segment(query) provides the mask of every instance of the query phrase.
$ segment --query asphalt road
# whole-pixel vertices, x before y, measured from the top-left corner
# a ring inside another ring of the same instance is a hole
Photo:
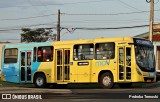
[[[160,102],[160,82],[156,82],[158,83],[144,84],[145,85],[142,84],[138,86],[134,85],[130,88],[126,88],[122,89],[118,87],[114,86],[116,87],[112,89],[103,89],[93,85],[90,88],[89,85],[83,85],[75,87],[76,86],[73,87],[72,85],[66,88],[62,88],[58,89],[52,88],[54,87],[47,88],[23,87],[10,87],[0,86],[0,91],[1,97],[2,99],[2,94],[7,94],[11,95],[12,101],[28,101],[28,97],[31,95],[36,95],[37,95],[37,99],[43,99],[41,100],[35,100],[36,96],[35,97],[33,96],[34,100],[33,99],[29,101],[38,101],[39,102],[48,100],[52,100],[52,102],[107,102],[117,101],[119,102],[123,101],[138,102]],[[10,100],[4,100],[1,99],[0,102],[5,102]],[[22,96],[26,96],[26,99],[21,99],[25,97]]]

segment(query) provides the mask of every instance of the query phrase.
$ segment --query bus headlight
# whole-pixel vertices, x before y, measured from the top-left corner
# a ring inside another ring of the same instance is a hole
[[[141,76],[142,76],[142,75],[138,68],[136,68],[137,73]]]

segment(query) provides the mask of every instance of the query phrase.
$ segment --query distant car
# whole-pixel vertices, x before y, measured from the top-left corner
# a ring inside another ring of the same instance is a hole
[[[156,73],[156,81],[160,81],[160,70],[157,70]]]

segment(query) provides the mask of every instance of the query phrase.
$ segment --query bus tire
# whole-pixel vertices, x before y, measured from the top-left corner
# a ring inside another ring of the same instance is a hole
[[[46,78],[44,74],[38,74],[35,76],[34,83],[37,88],[43,88],[47,85],[46,80]]]
[[[132,83],[119,83],[119,87],[122,88],[130,88],[132,85]]]
[[[113,87],[114,83],[112,74],[108,72],[104,73],[100,76],[100,78],[99,82],[102,87],[106,89],[109,89]]]

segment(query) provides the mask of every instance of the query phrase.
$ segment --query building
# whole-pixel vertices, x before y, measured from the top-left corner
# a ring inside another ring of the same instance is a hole
[[[154,24],[153,31],[153,39],[154,51],[156,62],[156,70],[159,71],[160,71],[160,23],[156,23],[158,24]],[[134,36],[137,37],[144,38],[148,39],[149,38],[148,35],[149,37],[149,32],[144,33],[139,35]]]

